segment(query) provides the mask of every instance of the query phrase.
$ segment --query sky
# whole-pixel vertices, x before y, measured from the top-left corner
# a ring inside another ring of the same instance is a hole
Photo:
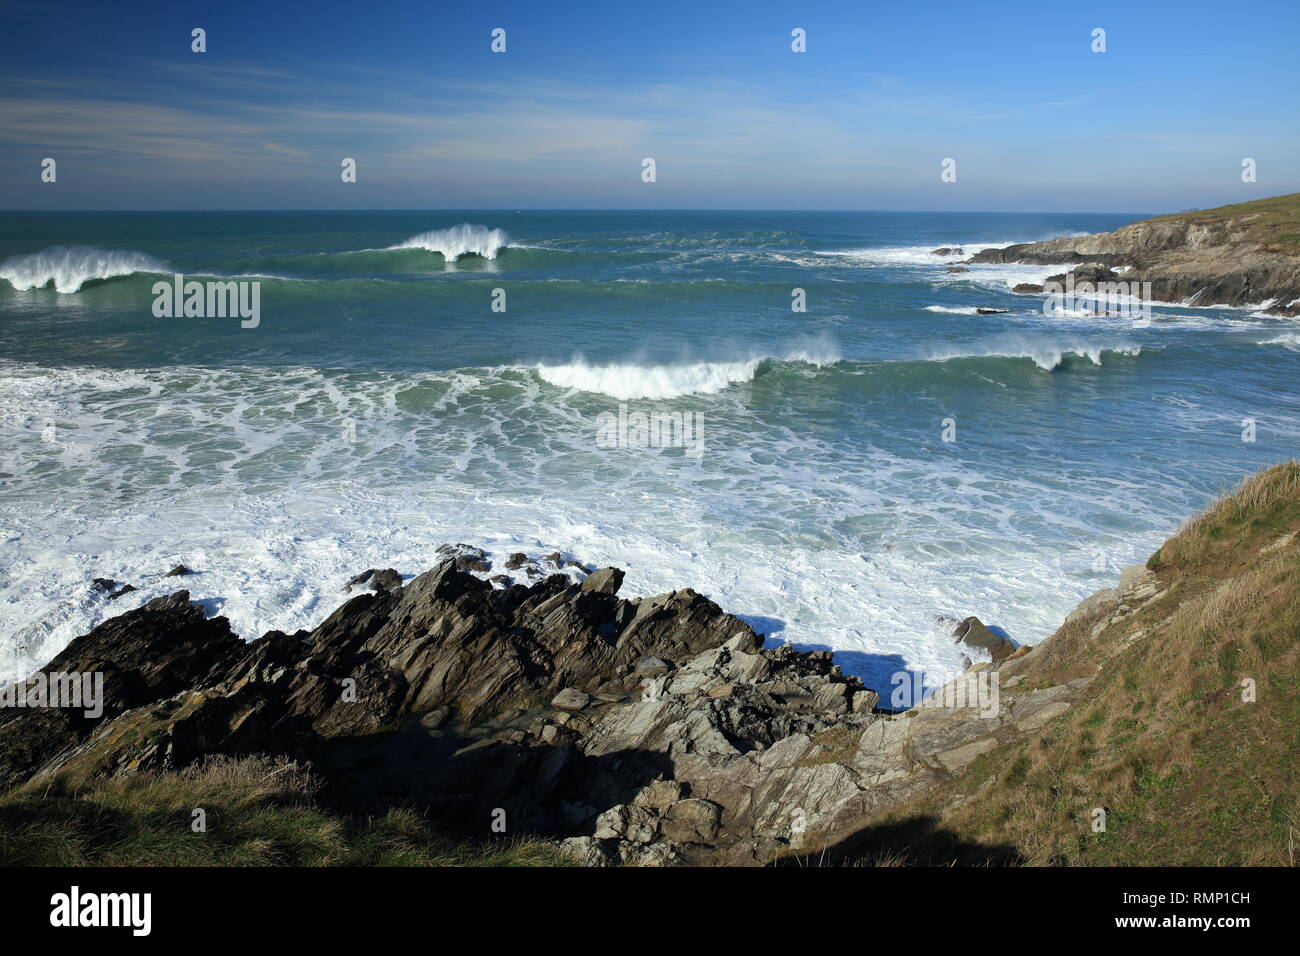
[[[0,209],[346,209],[644,208],[1168,212],[1299,191],[1300,1],[1092,3],[788,2],[369,2],[62,3],[57,0],[5,0],[0,5]],[[42,160],[56,159],[56,182],[42,182]],[[356,160],[356,182],[342,182],[342,159]],[[194,28],[206,30],[206,52],[192,52]],[[1241,181],[1245,158],[1255,159],[1256,182]],[[806,31],[806,52],[791,50],[795,28]],[[642,181],[643,159],[655,160],[655,182]],[[505,53],[490,49],[496,28],[505,30]],[[955,160],[955,182],[941,179],[945,158]],[[1105,30],[1105,52],[1093,52],[1096,29]]]

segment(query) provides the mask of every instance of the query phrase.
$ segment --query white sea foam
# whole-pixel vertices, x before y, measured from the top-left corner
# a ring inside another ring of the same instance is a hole
[[[1184,501],[1151,503],[1151,489],[1083,478],[1068,496],[998,464],[938,463],[922,445],[909,449],[892,430],[874,432],[847,457],[834,440],[795,421],[780,422],[740,401],[718,401],[709,413],[708,482],[672,454],[613,454],[596,449],[590,407],[551,393],[532,369],[509,367],[414,374],[347,374],[295,368],[109,370],[0,365],[0,390],[24,418],[0,428],[0,454],[8,474],[0,507],[0,637],[8,676],[45,662],[71,639],[103,620],[177,588],[162,572],[179,562],[202,571],[183,585],[245,637],[315,626],[343,600],[340,585],[364,567],[390,566],[411,575],[434,565],[439,543],[464,540],[499,554],[562,551],[586,562],[626,567],[629,597],[692,586],[782,639],[844,651],[843,664],[889,693],[888,674],[902,667],[924,670],[931,685],[956,675],[960,652],[930,624],[934,614],[977,615],[1032,643],[1047,635],[1072,603],[1109,580],[1088,570],[1096,546],[1110,534],[1122,565],[1157,542],[1094,525],[1091,514],[1185,512]],[[88,591],[91,577],[110,577],[140,588],[112,603]],[[833,355],[812,348],[779,352],[782,360],[827,362]],[[880,529],[864,538],[836,530],[864,524]],[[917,475],[932,476],[926,495],[916,496]],[[52,443],[40,434],[46,417],[57,426]]]
[[[58,293],[76,293],[88,281],[105,279],[140,273],[168,273],[169,267],[148,254],[130,250],[106,250],[92,247],[76,246],[72,247],[51,247],[37,253],[13,256],[0,263],[0,277],[8,280],[16,291],[23,291],[45,287],[52,283]]]
[[[739,360],[672,364],[613,363],[593,366],[580,357],[562,365],[540,365],[535,368],[539,377],[555,386],[602,394],[621,400],[674,398],[689,395],[713,395],[735,384],[752,381],[765,361],[797,362],[821,368],[839,362],[839,355],[830,346],[790,350],[778,356],[760,355]]]
[[[462,224],[445,229],[430,231],[413,236],[388,248],[392,250],[405,249],[420,249],[440,254],[449,262],[466,255],[476,255],[488,260],[495,259],[501,250],[513,244],[508,234],[500,229],[490,229],[484,226],[471,224]]]
[[[937,305],[930,305],[925,307],[925,311],[947,314],[974,315],[978,314],[978,307],[973,306],[965,307],[952,307]]]

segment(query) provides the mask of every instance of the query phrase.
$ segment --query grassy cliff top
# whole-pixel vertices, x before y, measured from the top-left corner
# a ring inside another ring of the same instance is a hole
[[[1253,216],[1251,223],[1245,224],[1248,238],[1262,245],[1300,246],[1300,192],[1241,203],[1156,217],[1146,222],[1179,222],[1213,223]]]
[[[1259,472],[1183,527],[1147,562],[1155,595],[1125,611],[1112,603],[1067,623],[1025,659],[1026,687],[1043,687],[1095,674],[1081,702],[1040,730],[979,757],[965,774],[872,822],[904,831],[909,821],[930,820],[952,845],[981,848],[993,859],[1039,865],[1296,865],[1300,860],[1300,565],[1300,462],[1290,461]],[[1096,809],[1105,810],[1105,830],[1093,830]]]

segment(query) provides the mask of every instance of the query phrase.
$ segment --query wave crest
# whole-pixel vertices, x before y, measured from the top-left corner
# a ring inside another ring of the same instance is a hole
[[[410,249],[420,249],[441,254],[448,261],[453,261],[465,255],[476,255],[488,260],[495,259],[498,253],[512,244],[512,240],[504,230],[466,223],[440,230],[434,230],[416,235],[387,248],[391,250]]]
[[[733,361],[650,365],[619,363],[595,366],[578,357],[563,365],[541,365],[534,367],[538,377],[551,385],[607,395],[619,400],[676,398],[681,396],[715,394],[735,384],[752,381],[767,362],[794,362],[821,367],[839,362],[839,355],[827,350],[796,350],[781,356],[764,355]]]
[[[963,359],[986,358],[1029,359],[1042,370],[1050,372],[1059,367],[1070,356],[1086,358],[1097,366],[1101,366],[1103,355],[1109,353],[1131,357],[1141,354],[1142,348],[1136,344],[1120,343],[1101,345],[1086,343],[1021,343],[1010,342],[991,346],[987,350],[975,351],[946,351],[929,355],[929,361],[940,362]]]
[[[1300,351],[1300,333],[1294,332],[1284,332],[1274,337],[1258,341],[1257,344],[1262,345],[1280,345],[1292,351]]]
[[[105,279],[141,273],[168,273],[170,269],[154,257],[132,250],[107,250],[91,247],[51,247],[36,253],[13,256],[0,263],[0,278],[7,279],[15,290],[20,291],[42,288],[52,283],[58,293],[75,293],[88,281]]]

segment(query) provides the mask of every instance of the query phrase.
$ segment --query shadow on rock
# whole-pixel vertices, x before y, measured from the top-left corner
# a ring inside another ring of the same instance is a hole
[[[1015,847],[1008,845],[990,845],[967,842],[953,832],[938,828],[938,817],[918,815],[899,822],[870,826],[817,853],[780,859],[773,865],[784,866],[1019,866],[1024,864],[1024,858]]]
[[[432,733],[413,721],[395,733],[331,741],[327,756],[328,798],[348,808],[378,815],[393,807],[414,807],[446,826],[472,834],[494,836],[493,825],[504,810],[506,833],[556,838],[591,832],[597,816],[609,808],[628,803],[652,781],[673,778],[673,761],[664,753],[628,749],[589,757],[570,742],[552,746],[477,739],[452,730]]]

